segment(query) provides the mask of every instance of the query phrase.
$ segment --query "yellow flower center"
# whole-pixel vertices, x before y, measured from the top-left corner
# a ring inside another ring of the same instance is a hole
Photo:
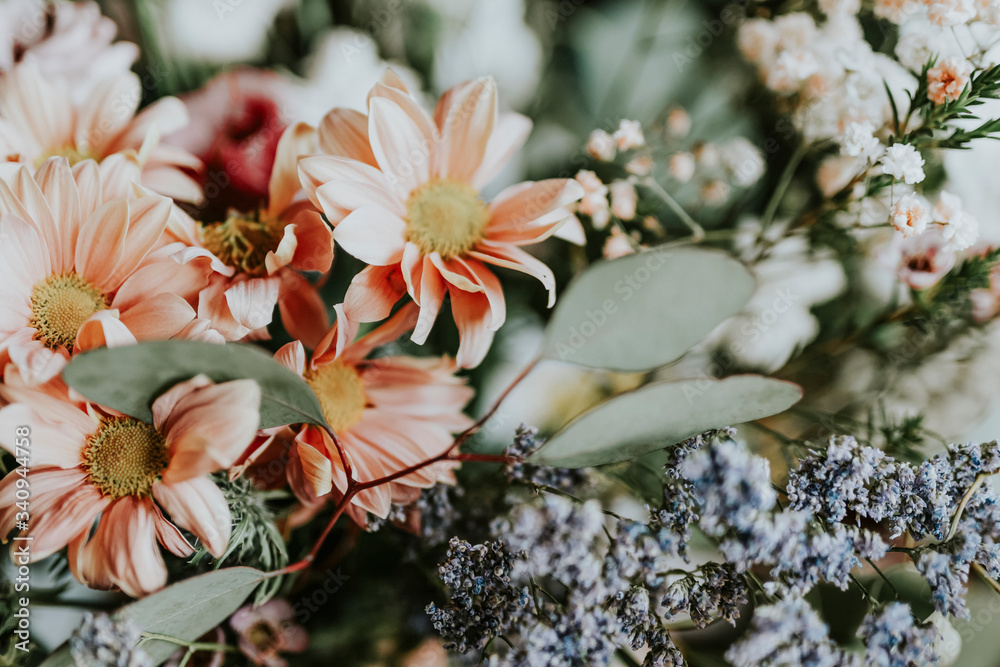
[[[80,151],[77,147],[71,146],[67,146],[48,151],[42,154],[35,162],[35,168],[39,168],[48,158],[55,157],[66,157],[71,167],[82,161],[88,159],[94,159],[100,162],[100,160],[86,151]]]
[[[41,341],[49,348],[56,349],[61,345],[71,352],[80,327],[90,316],[109,307],[108,300],[102,292],[74,272],[51,275],[34,286],[31,296],[32,315],[28,325],[37,331],[35,338]]]
[[[304,377],[318,398],[325,418],[332,429],[336,432],[344,432],[360,420],[367,403],[363,381],[356,369],[337,360],[317,369],[311,369],[306,372]]]
[[[169,461],[166,440],[153,426],[130,417],[102,417],[98,430],[88,437],[83,454],[82,468],[88,472],[88,478],[104,495],[114,499],[131,495],[149,495],[156,480],[167,466]]]
[[[447,179],[440,179],[426,183],[412,192],[406,204],[407,216],[406,239],[416,245],[426,255],[437,251],[444,259],[465,255],[482,239],[489,220],[489,210],[479,197],[476,189],[467,184]]]
[[[212,224],[201,223],[201,235],[203,245],[224,263],[244,273],[255,276],[267,274],[265,259],[268,253],[276,251],[283,237],[287,223],[278,218],[256,216],[250,217],[233,210],[224,222]]]

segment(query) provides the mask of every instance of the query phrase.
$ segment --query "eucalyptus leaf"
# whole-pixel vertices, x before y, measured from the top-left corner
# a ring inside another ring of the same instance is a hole
[[[546,330],[543,356],[587,367],[633,372],[650,370],[674,361],[699,342],[720,323],[741,310],[753,294],[755,285],[752,275],[742,264],[723,253],[689,248],[664,248],[635,254],[594,265],[573,282],[560,298]]]
[[[113,616],[117,619],[128,619],[144,632],[163,635],[189,642],[197,641],[204,634],[222,623],[243,604],[252,592],[267,576],[263,571],[244,567],[235,567],[216,571],[186,579],[120,609]],[[160,665],[181,647],[177,644],[150,638],[142,644],[142,649],[153,658],[153,665]],[[42,663],[42,667],[75,667],[69,648],[65,646]]]
[[[609,399],[575,419],[550,438],[532,458],[534,463],[571,468],[579,468],[613,463],[633,459],[711,429],[748,422],[782,412],[801,398],[801,389],[795,384],[755,375],[737,375],[722,380],[700,379],[649,384]]]
[[[261,387],[260,429],[296,423],[325,424],[318,399],[303,379],[273,359],[269,354],[254,346],[236,343],[222,345],[196,341],[176,340],[169,341],[142,342],[135,345],[98,349],[75,356],[62,372],[67,384],[91,401],[148,422],[152,420],[151,405],[158,396],[176,384],[203,373],[216,383],[240,379],[254,379]]]

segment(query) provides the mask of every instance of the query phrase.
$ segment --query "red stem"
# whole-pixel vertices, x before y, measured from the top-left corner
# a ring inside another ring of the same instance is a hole
[[[280,570],[273,572],[271,576],[289,574],[306,569],[315,559],[322,545],[355,495],[362,491],[394,481],[432,464],[447,460],[477,462],[508,463],[512,460],[502,455],[497,455],[470,453],[454,453],[454,450],[461,446],[487,422],[497,411],[501,404],[515,387],[526,378],[539,362],[541,358],[536,358],[525,367],[501,394],[485,414],[472,425],[458,435],[445,451],[431,458],[398,471],[392,474],[366,482],[359,482],[354,476],[350,460],[339,438],[329,426],[322,426],[332,440],[336,448],[347,478],[347,487],[343,496],[337,504],[333,515],[312,549],[305,558]]]

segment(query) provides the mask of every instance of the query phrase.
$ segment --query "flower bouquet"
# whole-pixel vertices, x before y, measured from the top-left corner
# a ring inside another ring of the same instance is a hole
[[[1000,603],[1000,445],[1000,327],[1000,228],[995,178],[1000,132],[1000,4],[992,0],[821,0],[805,2],[610,0],[254,0],[0,0],[0,541],[0,667],[303,666],[849,666],[996,665]]]

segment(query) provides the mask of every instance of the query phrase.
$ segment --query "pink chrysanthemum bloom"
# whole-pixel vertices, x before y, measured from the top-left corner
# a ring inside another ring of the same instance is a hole
[[[555,278],[547,266],[520,248],[547,239],[574,216],[566,207],[584,195],[581,187],[572,178],[520,183],[503,190],[489,205],[480,198],[480,191],[518,150],[530,132],[531,122],[519,114],[497,114],[496,85],[489,77],[456,86],[442,96],[432,117],[424,110],[398,77],[389,71],[369,94],[369,116],[337,108],[320,125],[320,148],[328,155],[305,158],[300,162],[300,175],[308,196],[335,225],[334,239],[349,253],[371,265],[353,279],[344,303],[346,318],[365,322],[383,320],[406,292],[422,309],[411,339],[420,344],[426,340],[446,294],[450,295],[452,312],[462,340],[456,359],[462,368],[480,364],[506,314],[503,289],[488,264],[513,269],[537,277],[549,292],[549,306],[555,299]]]
[[[113,42],[117,33],[117,27],[113,20],[102,15],[98,4],[90,0],[71,2],[64,0],[49,2],[38,0],[6,0],[0,3],[0,24],[5,28],[0,34],[0,76],[25,60],[32,60],[46,79],[57,78],[65,80],[72,88],[75,100],[79,101],[101,80],[128,72],[139,55],[139,48],[131,42]]]
[[[129,200],[118,198],[101,203],[102,180],[96,163],[88,159],[71,170],[64,158],[50,158],[33,177],[22,167],[9,183],[0,180],[0,365],[12,361],[32,382],[43,382],[57,375],[73,353],[106,345],[126,344],[140,340],[186,337],[197,314],[191,304],[206,283],[204,272],[185,267],[156,250],[169,217],[172,202],[154,194]]]
[[[30,427],[31,454],[29,478],[32,491],[30,521],[22,533],[32,535],[32,559],[40,560],[67,546],[71,572],[82,582],[98,590],[117,587],[135,598],[151,593],[166,585],[167,573],[157,542],[178,556],[187,557],[194,551],[177,527],[194,533],[217,558],[226,551],[231,531],[231,514],[222,492],[207,475],[230,465],[255,436],[259,418],[260,388],[250,379],[214,385],[202,375],[174,387],[154,401],[152,425],[87,404],[72,402],[65,386],[58,380],[41,388],[29,388],[10,366],[0,396],[7,404],[0,412],[0,445],[12,453],[25,425]],[[0,536],[6,537],[17,524],[16,483],[22,476],[15,470],[0,481]]]
[[[417,318],[417,309],[412,303],[364,337],[349,343],[351,333],[335,323],[307,363],[304,348],[298,341],[282,346],[274,358],[303,377],[317,395],[324,414],[349,456],[355,477],[362,482],[376,480],[422,462],[447,450],[453,440],[452,435],[469,427],[472,421],[461,412],[474,393],[462,378],[455,376],[456,363],[448,357],[428,358],[393,356],[366,359],[376,347],[393,342],[413,328]],[[307,424],[297,432],[288,470],[291,486],[306,507],[318,507],[335,487],[342,495],[348,482],[337,449],[325,430]],[[454,483],[453,463],[435,463],[391,482],[362,491],[354,497],[348,512],[360,525],[366,525],[365,511],[385,519],[392,504],[406,504],[415,501],[421,490],[440,482]]]
[[[228,209],[226,219],[197,221],[176,208],[167,234],[185,245],[174,257],[183,263],[209,258],[215,270],[209,285],[200,295],[198,314],[229,340],[266,338],[274,307],[278,305],[283,323],[290,334],[313,348],[330,327],[326,306],[313,284],[301,275],[301,271],[326,272],[330,269],[334,248],[331,230],[320,214],[302,194],[297,172],[298,157],[314,152],[315,130],[301,122],[284,131],[278,144],[273,165],[269,165],[268,196],[258,209],[255,199],[250,210]]]
[[[79,103],[73,102],[69,85],[63,80],[47,80],[31,60],[17,66],[0,80],[0,155],[4,160],[37,168],[50,156],[65,156],[73,166],[85,159],[95,159],[100,165],[106,196],[129,196],[131,182],[137,182],[159,194],[185,201],[196,202],[203,196],[193,174],[203,169],[200,160],[181,148],[159,143],[160,135],[184,126],[189,118],[184,104],[174,97],[163,98],[136,114],[142,94],[139,76],[130,72],[103,80]]]

